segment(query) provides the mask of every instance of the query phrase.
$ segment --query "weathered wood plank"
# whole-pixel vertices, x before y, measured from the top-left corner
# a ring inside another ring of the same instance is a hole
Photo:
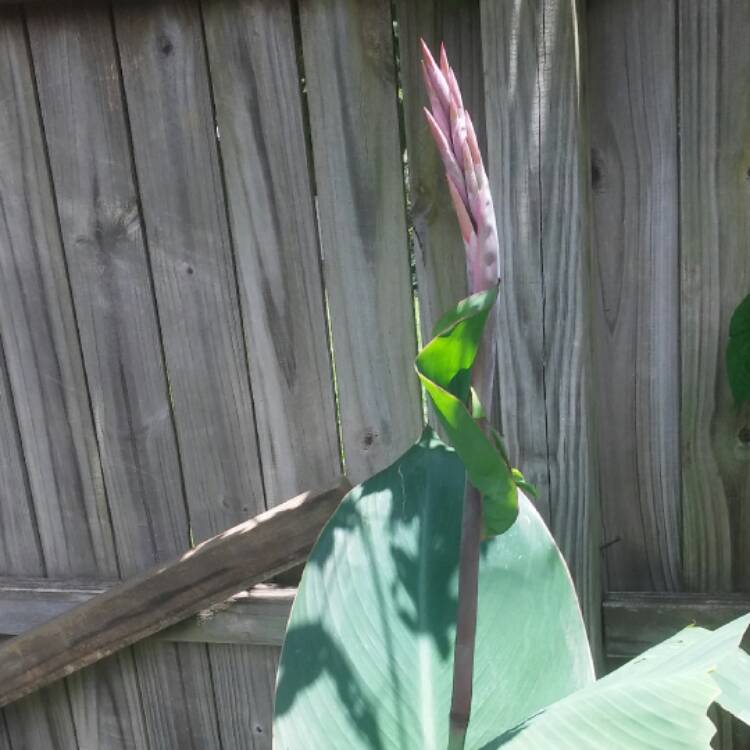
[[[235,265],[248,262],[233,252],[225,200],[204,37],[198,2],[166,2],[150,7],[115,8],[115,17],[153,272],[172,393],[192,529],[198,541],[225,528],[264,506],[264,489],[255,430],[262,432],[266,455],[289,439],[280,426],[271,436],[269,424],[256,424],[249,380],[248,355],[255,373],[262,373],[256,405],[274,386],[272,373],[263,371],[265,351],[255,351],[248,315],[243,319]],[[220,692],[224,686],[242,685],[242,672],[255,669],[250,651],[235,650],[230,661],[226,651],[209,649],[224,749],[235,747],[230,738],[245,736],[239,747],[266,747],[265,735],[260,745],[248,719],[252,704],[247,695]],[[281,470],[269,478],[269,485],[283,487]],[[277,316],[277,341],[282,340],[283,317]],[[286,460],[278,454],[272,458],[278,467]],[[329,431],[310,439],[329,438]],[[285,379],[292,363],[287,358]],[[279,294],[278,281],[271,292]],[[282,412],[282,418],[290,418],[291,412]]]
[[[54,680],[78,670],[196,613],[305,560],[320,532],[350,487],[343,477],[338,484],[326,489],[302,494],[256,517],[207,540],[170,563],[161,564],[149,572],[129,580],[0,647],[0,707]]]
[[[540,149],[539,126],[539,57],[541,22],[538,2],[500,3],[482,0],[481,13],[485,82],[485,104],[488,147],[487,164],[494,198],[501,249],[501,267],[502,291],[498,299],[498,346],[501,425],[511,459],[540,492],[539,508],[549,522],[550,516],[550,491],[545,407],[543,293],[541,241]]]
[[[44,574],[44,562],[35,524],[35,518],[16,423],[11,391],[7,376],[2,344],[0,339],[0,571],[4,575],[32,574],[39,576]],[[12,748],[11,735],[15,738],[17,747],[36,747],[75,746],[75,731],[72,724],[70,703],[64,684],[46,689],[0,712],[0,748]],[[5,621],[8,617],[8,607],[3,601],[0,605],[0,620]],[[5,634],[16,634],[0,625],[0,642]]]
[[[599,513],[591,445],[590,360],[590,334],[588,328],[588,151],[581,81],[582,41],[578,4],[548,0],[527,0],[516,4],[487,2],[482,4],[489,167],[501,235],[503,291],[500,299],[499,356],[502,425],[524,472],[538,485],[543,498],[549,498],[551,527],[572,569],[595,651],[599,642]]]
[[[632,658],[692,624],[713,629],[750,612],[750,597],[746,594],[703,594],[648,592],[608,592],[603,603],[603,625],[606,655],[613,658]]]
[[[255,402],[259,441],[267,498],[286,497],[312,484],[328,483],[342,472],[324,305],[319,246],[305,136],[291,3],[266,0],[222,0],[203,4],[203,17],[230,219],[238,270],[239,287]],[[243,651],[235,648],[219,650],[226,660],[243,664],[231,677],[218,675],[215,681],[225,748],[270,748],[276,658],[263,650]]]
[[[422,421],[418,386],[412,364],[416,352],[413,302],[410,281],[390,4],[385,0],[362,3],[351,0],[303,0],[300,4],[301,27],[326,285],[330,304],[334,352],[341,409],[341,419],[347,474],[356,482],[385,467],[408,447],[418,434]]]
[[[20,440],[2,343],[0,338],[0,551],[0,572],[4,575],[33,574],[40,575],[44,574],[44,561],[36,527],[36,522]]]
[[[258,585],[196,615],[154,635],[157,640],[176,642],[248,644],[278,647],[282,644],[289,613],[296,589]],[[79,581],[32,578],[0,578],[0,637],[17,636],[41,625],[117,585],[119,581]]]
[[[296,592],[294,588],[279,588],[259,585],[216,606],[159,633],[156,637],[162,640],[182,642],[234,644],[280,647],[283,643],[286,632],[286,627]],[[265,651],[257,651],[261,656],[258,660],[252,659],[255,666],[251,679],[270,679],[270,696],[275,692],[274,685],[277,663],[270,664],[274,670],[264,677],[265,669],[260,668],[259,661],[267,668],[270,662],[264,657]],[[272,712],[265,715],[264,722],[272,717]],[[259,712],[260,706],[253,706],[254,710]]]
[[[211,647],[213,651],[222,655],[224,662],[231,663],[242,660],[253,665],[253,669],[244,669],[231,672],[223,670],[215,675],[217,694],[238,696],[237,700],[241,700],[241,696],[252,696],[252,701],[242,708],[241,714],[250,724],[245,728],[236,721],[222,725],[222,741],[225,746],[259,750],[272,747],[273,704],[280,651],[278,647],[242,647],[230,645],[219,645]],[[251,733],[253,744],[248,744],[248,737]]]
[[[118,571],[79,344],[59,232],[25,29],[20,14],[5,9],[0,18],[0,98],[5,103],[0,114],[0,131],[3,135],[0,241],[0,331],[28,477],[29,489],[36,513],[38,535],[18,542],[41,547],[47,575],[116,575]],[[143,743],[142,716],[132,659],[128,653],[71,681],[6,711],[11,742],[22,747],[76,747],[78,742],[92,747],[133,748]],[[36,573],[35,563],[26,573]]]
[[[593,200],[593,282],[597,409],[603,524],[607,546],[605,556],[608,587],[619,590],[675,590],[680,588],[680,519],[679,368],[679,268],[678,217],[678,146],[676,76],[676,20],[674,2],[651,3],[646,0],[598,0],[589,4],[588,25]]]
[[[546,419],[548,440],[552,529],[576,583],[595,658],[601,654],[600,511],[598,481],[594,446],[591,312],[590,305],[590,173],[587,111],[583,73],[586,57],[585,16],[586,3],[579,0],[549,0],[541,6],[543,35],[540,51],[540,134],[541,148],[542,262],[543,270]]]
[[[192,529],[198,541],[264,508],[253,411],[230,238],[227,225],[198,5],[187,0],[144,6],[115,7],[116,28],[133,140],[136,167],[182,460]]]
[[[750,4],[734,0],[686,1],[679,4],[679,42],[681,294],[681,349],[683,522],[682,552],[685,584],[689,589],[706,591],[750,590],[750,444],[742,439],[750,423],[750,413],[736,409],[727,383],[725,358],[729,321],[732,311],[750,289],[750,154],[748,136],[750,129],[750,50],[745,38],[750,19]]]
[[[10,741],[10,737],[7,729],[4,711],[0,711],[0,750],[12,750],[12,746]]]
[[[290,4],[273,0],[217,0],[204,6],[204,22],[227,190],[227,199],[237,261],[251,371],[266,493],[268,497],[286,497],[307,487],[329,482],[341,473],[332,376],[327,337],[317,231],[306,148],[300,85]]]
[[[188,544],[189,536],[181,474],[136,189],[122,97],[118,63],[108,8],[74,7],[28,9],[27,19],[63,239],[82,347],[121,574],[126,578],[178,553]],[[207,655],[204,648],[152,646],[134,650],[140,685],[155,684],[157,689],[143,693],[148,744],[158,747],[185,746],[194,737],[214,736],[216,719]]]
[[[459,4],[442,2],[438,0],[397,0],[395,5],[398,26],[405,132],[408,161],[410,208],[416,266],[421,332],[424,341],[429,340],[434,325],[441,315],[467,295],[465,256],[462,242],[438,152],[425,122],[423,108],[427,103],[421,71],[419,39],[424,38],[433,50],[437,50],[441,41],[445,44],[461,87],[464,103],[476,127],[482,150],[486,153],[483,74],[479,0],[471,0]]]

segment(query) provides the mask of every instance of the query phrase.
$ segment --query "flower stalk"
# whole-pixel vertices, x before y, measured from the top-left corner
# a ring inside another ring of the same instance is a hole
[[[422,39],[422,70],[430,107],[423,110],[444,166],[449,190],[457,217],[465,249],[469,294],[488,290],[499,282],[499,241],[491,192],[471,117],[464,107],[459,86],[442,44],[438,64]],[[464,500],[459,565],[459,581],[457,622],[454,653],[453,687],[449,723],[449,750],[463,750],[471,712],[478,597],[478,579],[480,544],[482,533],[482,499],[479,491],[467,481]],[[491,411],[496,359],[496,312],[493,311],[488,320],[472,374],[472,398],[478,400],[486,415]]]

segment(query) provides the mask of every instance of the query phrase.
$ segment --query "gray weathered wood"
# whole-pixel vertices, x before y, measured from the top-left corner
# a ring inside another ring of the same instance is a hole
[[[27,18],[64,246],[76,311],[121,574],[126,578],[182,551],[189,541],[188,522],[157,321],[135,187],[110,14],[108,8],[70,7],[29,9]],[[143,697],[149,745],[165,747],[188,745],[192,737],[212,737],[217,726],[206,649],[186,647],[136,647],[135,658]],[[146,684],[156,684],[156,689],[145,693]]]
[[[44,563],[40,544],[37,536],[35,515],[28,486],[28,479],[18,432],[12,393],[8,379],[3,346],[0,338],[0,554],[0,572],[5,575],[26,574],[43,575]]]
[[[0,647],[0,706],[5,705],[61,677],[72,673],[188,617],[305,560],[320,532],[351,485],[342,478],[338,484],[326,489],[304,493],[281,504],[198,545],[175,560],[125,582]]]
[[[44,574],[44,561],[36,529],[36,522],[18,433],[12,394],[8,380],[2,343],[0,338],[0,461],[0,518],[1,548],[0,570],[5,575],[22,573],[40,575]],[[37,740],[38,746],[52,746],[57,742],[75,742],[75,734],[71,721],[69,700],[62,685],[32,696],[9,709],[2,712],[3,729],[0,733],[0,747],[11,747],[11,730],[18,746]]]
[[[318,241],[304,131],[301,93],[290,4],[273,0],[220,0],[204,4],[204,19],[232,231],[237,261],[255,401],[261,455],[267,497],[285,497],[307,487],[329,482],[341,472],[331,367],[327,337]]]
[[[159,640],[178,642],[247,644],[270,646],[278,646],[282,644],[289,613],[296,589],[258,585],[196,615],[154,635]],[[0,578],[0,637],[17,636],[41,625],[117,585],[118,581],[79,581],[32,578]]]
[[[0,130],[3,134],[2,165],[2,213],[0,225],[0,331],[19,430],[37,522],[38,536],[17,542],[41,548],[47,575],[116,575],[118,571],[79,344],[59,232],[24,25],[18,13],[4,10],[0,19],[0,97],[4,103],[0,115]],[[25,747],[76,747],[76,742],[95,747],[105,743],[114,750],[143,744],[142,714],[131,656],[127,653],[68,683],[5,712],[12,743]],[[37,572],[36,561],[27,573]]]
[[[292,588],[280,588],[259,585],[189,619],[158,634],[159,639],[181,642],[236,644],[281,647],[285,636],[286,627],[296,591]],[[276,666],[274,661],[272,671],[268,676],[271,686],[270,695],[273,695]],[[256,668],[253,673],[263,672],[253,658]],[[268,660],[262,655],[259,660],[268,666]],[[254,710],[259,711],[260,707],[255,705]],[[265,719],[272,718],[272,712]]]
[[[680,542],[679,341],[678,153],[675,6],[671,1],[654,4],[645,0],[598,0],[589,4],[588,22],[593,201],[592,208],[594,254],[593,280],[595,348],[600,477],[606,550],[605,556],[608,587],[619,590],[677,590],[680,584]]]
[[[590,169],[586,96],[583,74],[586,57],[585,16],[586,3],[579,0],[548,0],[541,6],[543,35],[540,50],[540,103],[542,255],[544,307],[544,369],[551,505],[551,528],[572,572],[596,659],[601,651],[600,508],[594,433],[590,275]]]
[[[341,419],[347,475],[358,482],[389,464],[409,446],[419,433],[422,417],[413,361],[416,352],[413,302],[410,281],[390,4],[385,0],[362,3],[354,0],[303,0],[300,4],[301,27],[326,285],[330,304],[334,354],[341,409]]]
[[[420,38],[424,38],[436,55],[441,41],[445,44],[462,90],[463,101],[476,127],[482,150],[486,153],[483,76],[479,0],[471,0],[459,4],[433,0],[398,0],[395,7],[398,26],[405,132],[408,161],[410,207],[417,278],[421,333],[424,341],[428,341],[437,320],[467,294],[465,253],[438,152],[425,121],[423,107],[428,104],[422,80]]]
[[[133,140],[136,167],[182,460],[192,529],[199,541],[264,507],[253,411],[234,270],[234,262],[227,224],[199,12],[196,3],[176,1],[148,6],[128,6],[115,8],[116,28]]]
[[[332,376],[327,335],[318,240],[307,154],[291,4],[274,0],[223,0],[203,3],[203,17],[227,192],[226,196],[237,263],[239,287],[254,395],[259,442],[267,498],[286,497],[308,486],[331,481],[341,470]],[[256,699],[258,686],[274,686],[276,660],[261,650],[222,649],[225,658],[233,662],[244,654],[244,667],[230,680],[216,679],[224,747],[269,748],[272,707],[269,696]]]
[[[264,508],[265,503],[247,358],[256,356],[246,346],[216,138],[216,132],[200,13],[197,3],[188,0],[151,5],[115,7],[115,22],[129,111],[137,171],[173,403],[192,532],[199,541]],[[244,731],[246,748],[255,746],[248,716],[250,700],[236,692],[222,695],[218,686],[240,685],[242,671],[253,669],[251,653],[238,650],[230,661],[225,652],[208,648],[222,731],[228,715],[232,721],[231,735]]]
[[[12,747],[6,724],[5,715],[3,711],[0,711],[0,750],[12,750]]]
[[[502,424],[509,444],[519,456],[521,468],[539,487],[543,500],[549,497],[551,527],[567,559],[577,585],[594,650],[599,646],[599,522],[597,491],[592,452],[590,334],[589,330],[588,151],[581,73],[584,52],[578,4],[553,0],[527,0],[516,4],[483,2],[482,19],[490,173],[501,235],[504,285],[500,300],[499,357]]]
[[[481,13],[485,82],[485,105],[488,148],[487,164],[495,205],[501,252],[502,292],[498,300],[498,345],[501,424],[511,459],[540,492],[539,507],[546,519],[550,520],[550,494],[545,404],[543,299],[540,174],[539,101],[539,69],[538,48],[540,44],[541,20],[537,0],[512,3],[481,0]]]
[[[739,0],[700,2],[689,0],[680,3],[679,34],[681,295],[681,348],[683,505],[682,548],[685,584],[692,590],[726,591],[735,588],[750,590],[750,451],[740,435],[750,424],[750,413],[739,411],[733,404],[726,377],[725,354],[730,314],[750,289],[750,159],[747,136],[750,131],[750,48],[745,37],[750,21],[750,5]]]
[[[608,592],[603,603],[603,626],[606,655],[613,658],[632,658],[673,635],[680,630],[693,624],[713,629],[750,612],[750,597],[746,594],[713,594]]]

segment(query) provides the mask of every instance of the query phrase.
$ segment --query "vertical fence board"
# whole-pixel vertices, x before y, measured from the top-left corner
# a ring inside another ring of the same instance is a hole
[[[678,143],[676,85],[676,19],[674,2],[651,3],[646,0],[597,0],[589,5],[589,65],[592,160],[594,264],[593,268],[595,348],[600,475],[607,583],[612,590],[679,590],[680,571],[679,355]]]
[[[10,741],[10,737],[7,729],[4,710],[0,712],[0,750],[12,750],[12,746]]]
[[[25,460],[32,470],[28,473],[46,571],[49,575],[117,575],[117,566],[78,340],[60,240],[24,27],[20,16],[2,12],[2,57],[0,61],[0,92],[5,103],[0,114],[0,131],[4,134],[0,266],[0,330]],[[10,708],[6,713],[13,742],[23,746],[76,747],[76,741],[87,746],[136,747],[142,743],[142,715],[131,656],[127,653],[69,681],[67,688],[71,700],[70,707],[63,684]]]
[[[28,9],[28,23],[61,226],[88,379],[103,470],[122,575],[127,577],[179,553],[188,545],[188,522],[153,297],[136,193],[109,9],[108,8]],[[215,731],[216,722],[205,647],[140,643],[135,652],[150,745],[154,747],[190,746],[195,740]]]
[[[482,152],[486,152],[484,97],[479,2],[472,0],[458,4],[446,3],[439,0],[396,0],[403,93],[403,100],[410,194],[410,216],[412,225],[418,289],[421,333],[424,341],[428,341],[434,325],[441,315],[467,295],[467,286],[464,248],[452,206],[442,164],[426,123],[422,107],[427,104],[422,77],[419,41],[422,37],[436,53],[442,40],[445,44],[462,90],[464,103],[476,126]]]
[[[483,52],[484,58],[488,169],[494,197],[501,248],[501,293],[498,299],[498,345],[501,423],[511,459],[538,488],[540,495],[539,507],[546,519],[550,520],[550,496],[544,389],[543,288],[541,253],[541,224],[538,49],[541,22],[537,2],[508,3],[483,0],[481,10]]]
[[[750,588],[750,449],[740,436],[750,425],[750,415],[735,408],[728,385],[725,361],[729,322],[733,309],[750,290],[750,64],[750,48],[746,39],[750,21],[750,5],[740,0],[681,1],[679,25],[681,295],[683,504],[683,566],[686,585],[692,590],[715,591]]]
[[[264,505],[254,426],[254,418],[230,240],[227,226],[199,12],[194,2],[163,2],[150,7],[123,5],[115,8],[115,18],[147,236],[193,530],[198,541],[262,510]]]
[[[503,293],[500,299],[499,356],[502,424],[509,443],[516,450],[522,468],[539,487],[543,499],[548,498],[552,529],[566,557],[577,585],[594,650],[599,651],[599,591],[598,509],[591,451],[590,364],[590,337],[588,329],[588,185],[585,115],[582,98],[580,22],[577,3],[552,0],[527,0],[516,3],[482,3],[482,19],[490,177],[496,202],[503,254]]]
[[[412,362],[416,353],[413,306],[409,270],[390,5],[386,0],[363,3],[352,0],[301,0],[300,11],[324,266],[331,312],[334,354],[341,407],[341,418],[347,473],[353,481],[360,481],[393,461],[417,437],[421,423],[419,392]]]
[[[43,576],[45,571],[43,554],[36,527],[36,522],[17,425],[12,393],[8,378],[3,347],[0,339],[0,459],[0,532],[2,536],[0,550],[0,572],[4,575],[24,575]],[[63,685],[57,685],[2,711],[3,728],[0,734],[0,747],[10,746],[10,728],[19,746],[30,745],[32,736],[37,739],[39,747],[52,747],[66,742],[75,743],[75,735],[71,718],[69,701]],[[0,179],[0,203],[7,199],[4,180]],[[0,23],[6,23],[7,18],[0,15]]]
[[[120,6],[114,10],[133,137],[136,163],[172,395],[192,528],[198,541],[258,512],[265,504],[255,433],[255,422],[234,261],[228,227],[201,19],[196,2],[167,2],[152,6]],[[266,734],[256,746],[258,717],[249,696],[235,692],[247,675],[257,670],[253,651],[208,647],[223,747],[266,747],[271,726],[262,727]],[[204,739],[204,747],[219,747],[218,737]]]
[[[540,108],[542,232],[546,406],[549,459],[552,529],[569,565],[576,584],[596,659],[601,653],[600,512],[594,445],[592,351],[590,288],[590,177],[587,111],[582,73],[585,61],[585,3],[580,0],[545,0],[543,7],[543,43],[541,47]]]
[[[203,3],[204,23],[227,191],[227,199],[237,261],[251,374],[255,392],[256,415],[267,498],[271,501],[282,499],[310,487],[326,484],[341,472],[331,366],[328,347],[317,231],[308,165],[291,4],[274,0],[229,0]],[[238,705],[222,708],[224,746],[259,750],[271,747],[272,703],[278,657],[277,649],[214,647],[228,662],[245,653],[247,669],[216,674],[217,694],[233,697]]]
[[[44,576],[44,562],[41,547],[37,536],[36,523],[20,441],[2,344],[0,339],[0,551],[0,576],[27,575]]]
[[[217,696],[234,696],[236,702],[244,701],[253,703],[248,706],[229,707],[235,714],[234,718],[225,713],[222,729],[223,747],[241,750],[272,750],[273,701],[280,649],[274,647],[223,645],[213,645],[212,654],[221,654],[225,664],[237,661],[244,664],[244,668],[232,671],[228,670],[217,671],[215,676]]]
[[[277,0],[224,0],[204,3],[204,19],[221,148],[226,175],[228,204],[237,259],[251,371],[267,500],[278,501],[311,487],[327,485],[341,473],[332,376],[328,346],[317,233],[306,149],[300,84],[290,3]]]

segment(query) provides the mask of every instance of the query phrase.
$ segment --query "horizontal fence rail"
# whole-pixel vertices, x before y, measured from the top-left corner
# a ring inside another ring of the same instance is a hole
[[[193,548],[171,563],[167,563],[98,595],[0,647],[0,706],[8,704],[54,680],[73,673],[227,598],[241,590],[291,568],[305,560],[320,532],[351,486],[344,479],[329,489],[306,493],[290,500]]]

